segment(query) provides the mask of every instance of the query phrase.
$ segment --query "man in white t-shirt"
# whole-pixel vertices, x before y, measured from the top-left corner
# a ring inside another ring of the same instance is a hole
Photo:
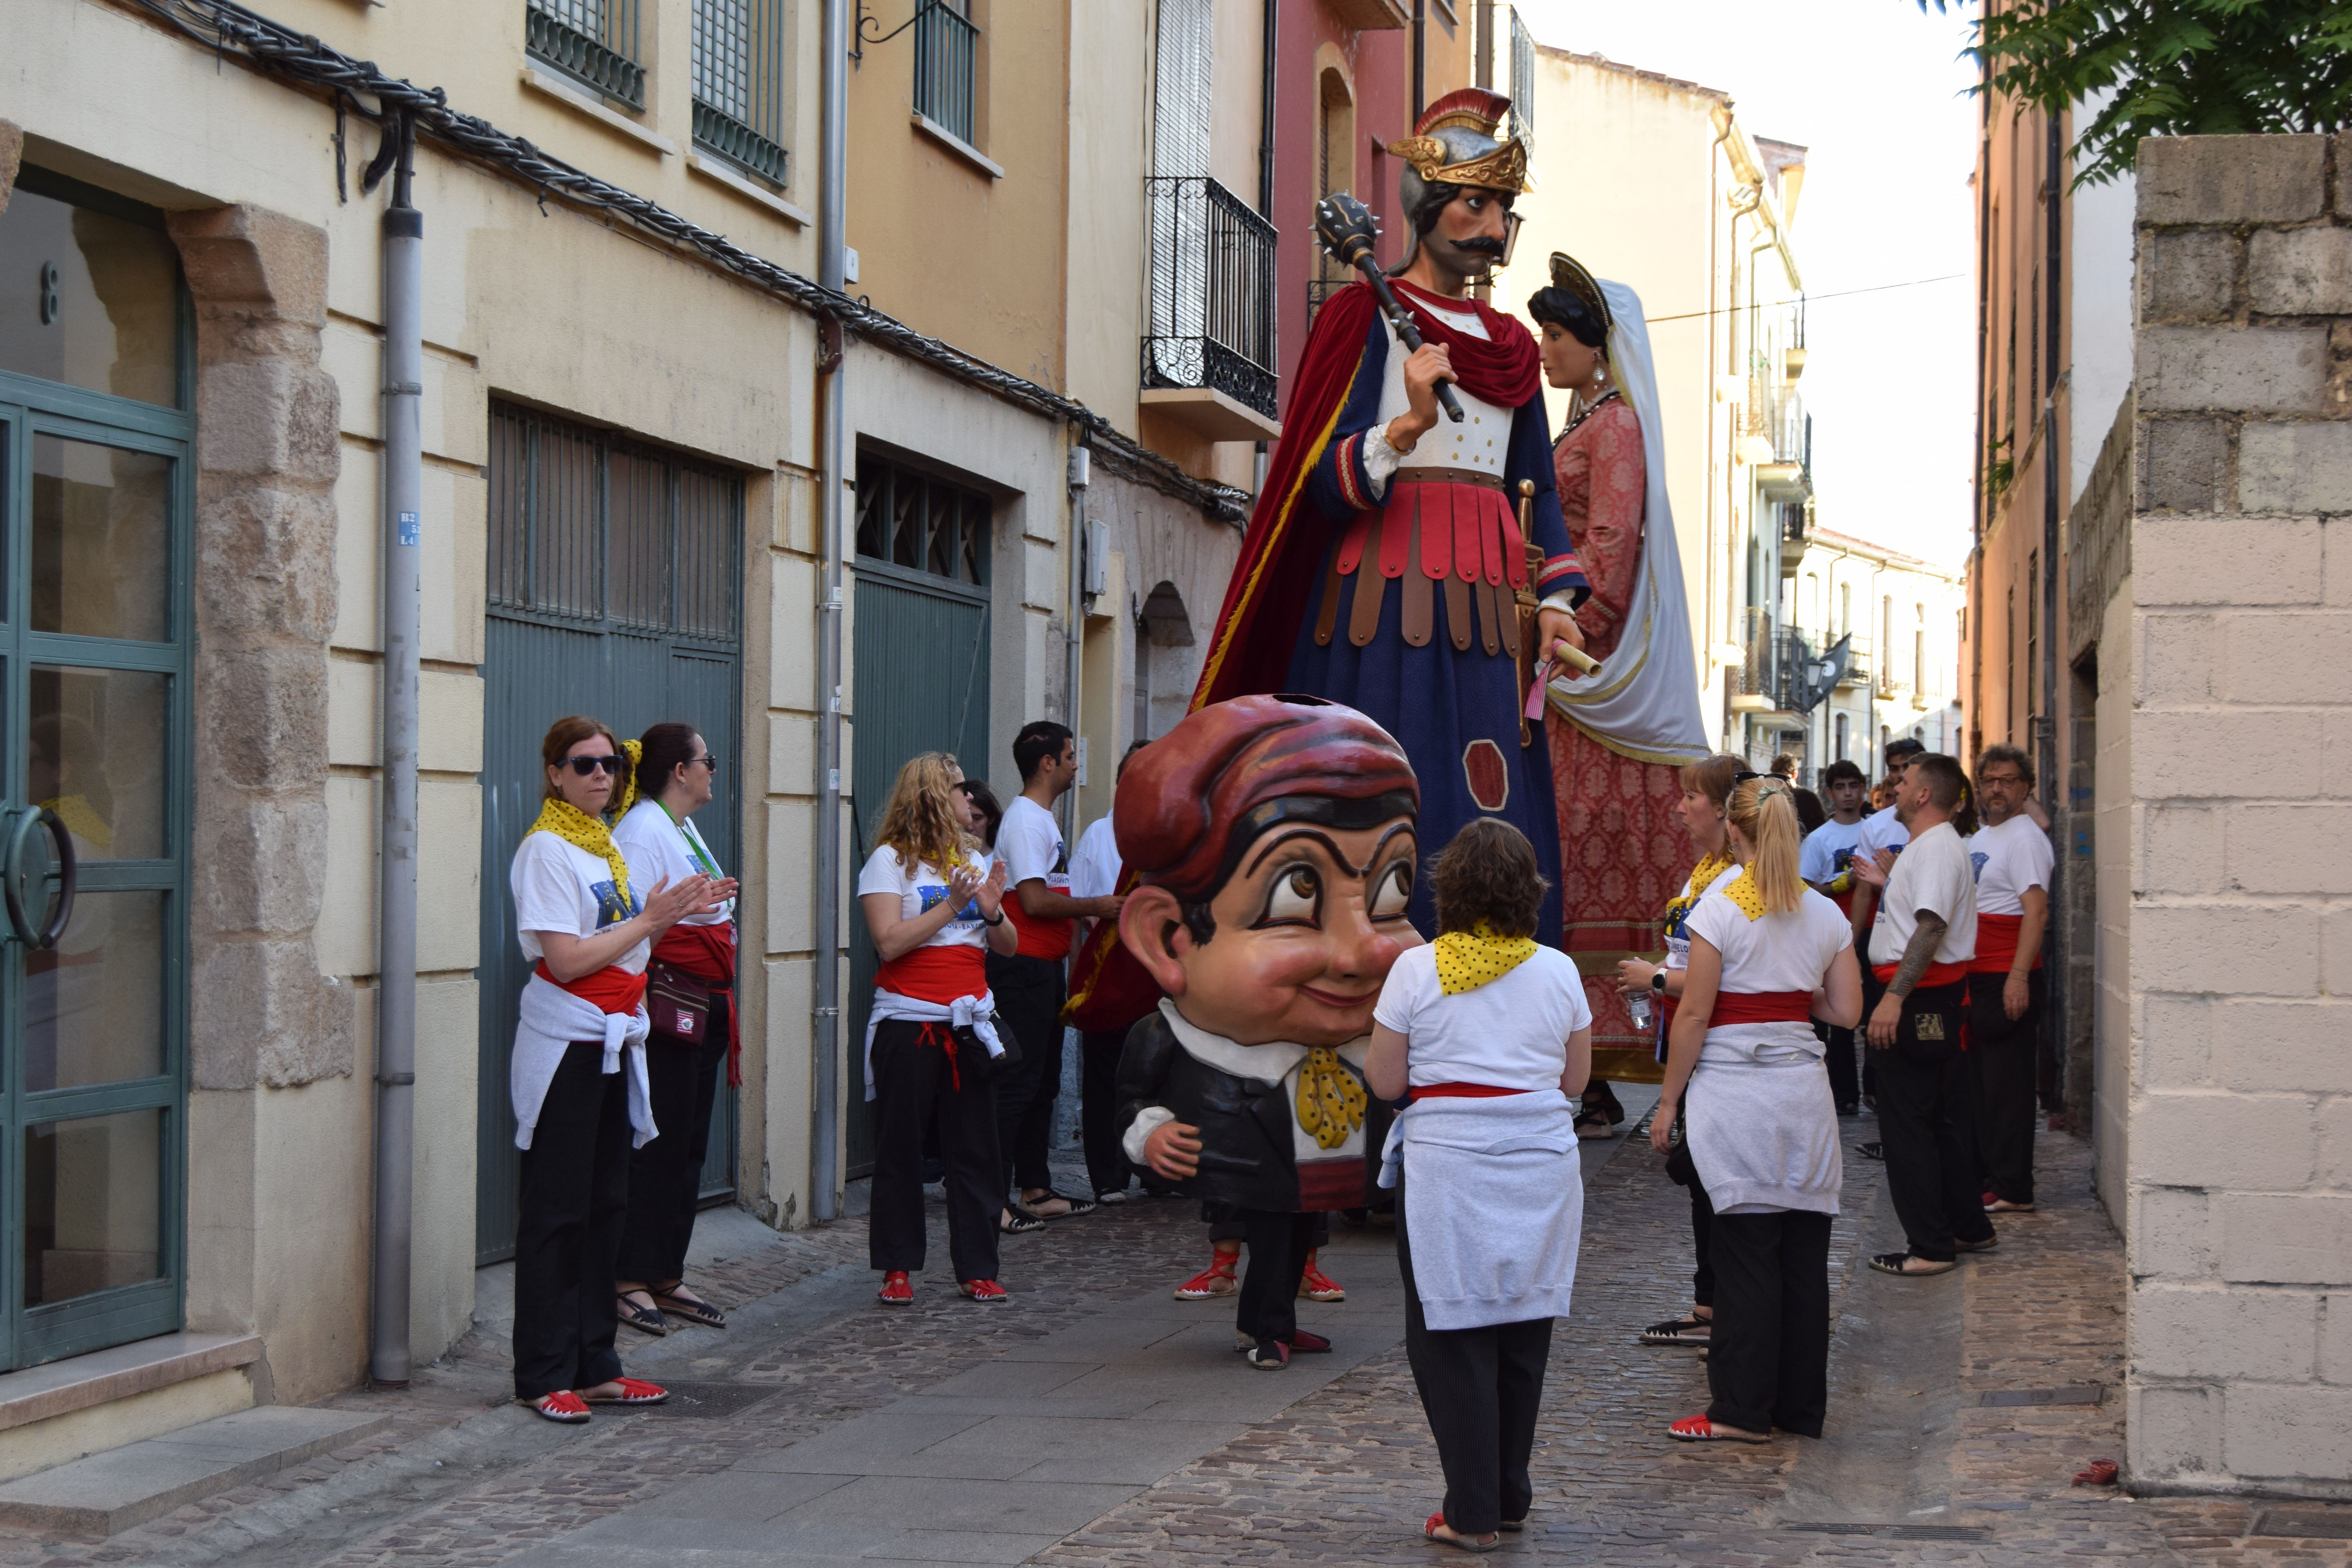
[[[1866,1014],[1867,1037],[1876,1067],[1877,1101],[1890,1195],[1909,1243],[1907,1252],[1876,1255],[1872,1268],[1905,1277],[1948,1272],[1956,1264],[1956,1252],[1987,1250],[1996,1242],[1983,1209],[1961,1035],[1967,966],[1973,955],[1977,923],[1973,867],[1958,829],[1976,826],[1959,763],[1948,756],[1926,752],[1911,762],[1895,800],[1909,842],[1889,874],[1874,862],[1855,862],[1864,884],[1883,884],[1868,953],[1877,994]]]
[[[1833,901],[1843,916],[1850,921],[1854,886],[1851,865],[1861,830],[1868,783],[1858,765],[1842,758],[1825,767],[1821,779],[1831,816],[1802,840],[1800,855],[1800,873],[1808,885]],[[1825,1059],[1837,1114],[1846,1116],[1859,1112],[1859,1096],[1854,1031],[1815,1023],[1815,1029],[1826,1047]]]
[[[1853,853],[1855,858],[1874,860],[1883,868],[1892,868],[1893,858],[1899,855],[1909,837],[1892,801],[1885,806],[1864,816],[1858,830]],[[1856,952],[1866,956],[1875,913],[1877,887],[1866,879],[1854,885],[1848,906]],[[1897,795],[1911,761],[1925,751],[1920,742],[1906,738],[1893,741],[1885,747],[1885,784]],[[1874,1105],[1876,1058],[1866,1050],[1862,1053],[1862,1088],[1865,1100]],[[1867,963],[1863,967],[1866,1020],[1878,997]],[[1864,1144],[1864,1154],[1875,1153],[1876,1144]]]
[[[1988,1213],[2023,1212],[2034,1208],[2032,1162],[2044,998],[2042,951],[2054,858],[2048,836],[2023,809],[2035,778],[2032,759],[2020,748],[2000,744],[1986,748],[1978,763],[1977,796],[1986,825],[1968,842],[1975,872],[1979,930],[1969,984],[1969,1079]]]
[[[1018,950],[1012,955],[989,954],[987,974],[1000,1016],[1014,1034],[1022,1059],[1000,1072],[997,1086],[1000,1142],[1009,1191],[1019,1194],[1000,1221],[1008,1233],[1033,1227],[1034,1222],[1091,1212],[1097,1205],[1090,1197],[1072,1198],[1054,1192],[1048,1161],[1050,1132],[1061,1079],[1066,966],[1078,918],[1115,918],[1123,900],[1116,893],[1083,899],[1072,896],[1066,847],[1050,809],[1077,779],[1074,740],[1067,727],[1047,720],[1026,724],[1015,737],[1012,752],[1023,777],[1023,792],[1009,804],[999,825],[993,852],[1005,865],[1013,896],[1003,907],[1019,932]]]

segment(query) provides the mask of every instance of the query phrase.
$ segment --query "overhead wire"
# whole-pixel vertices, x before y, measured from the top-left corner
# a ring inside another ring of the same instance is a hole
[[[1953,273],[1918,279],[1824,293],[1800,295],[1799,300],[1808,305],[1820,300],[1905,289],[1967,278],[1969,273]],[[1645,324],[1704,318],[1736,313],[1748,307],[1735,306],[1692,312],[1645,317]]]

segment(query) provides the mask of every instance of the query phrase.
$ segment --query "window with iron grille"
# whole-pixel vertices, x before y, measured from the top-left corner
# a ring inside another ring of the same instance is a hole
[[[992,501],[986,494],[878,458],[861,454],[857,468],[856,549],[857,555],[977,589],[987,587]]]
[[[511,405],[492,405],[488,598],[493,607],[583,625],[607,624],[696,638],[732,640],[738,632],[734,574],[745,495],[740,476],[606,432]]]
[[[639,0],[526,0],[526,39],[528,54],[632,109],[644,109],[645,69],[638,50]]]
[[[1534,157],[1533,122],[1536,100],[1536,47],[1515,5],[1511,17],[1511,79],[1512,107],[1509,117],[1509,133],[1520,142],[1530,160]]]
[[[692,68],[694,87],[693,133],[695,143],[782,187],[787,184],[787,153],[782,142],[784,123],[783,0],[694,0]]]
[[[970,0],[920,0],[914,22],[914,110],[968,144],[975,144],[975,70],[979,29],[969,18]]]

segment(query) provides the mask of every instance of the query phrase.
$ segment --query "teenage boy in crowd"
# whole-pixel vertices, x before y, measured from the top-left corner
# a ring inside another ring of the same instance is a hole
[[[1822,776],[1829,810],[1828,819],[1806,837],[1800,850],[1800,875],[1813,889],[1830,898],[1851,921],[1855,887],[1851,864],[1860,837],[1867,784],[1859,765],[1843,758],[1828,765]],[[1857,1115],[1860,1097],[1853,1031],[1816,1023],[1815,1027],[1826,1044],[1828,1070],[1837,1115]]]
[[[1863,817],[1853,847],[1853,859],[1891,863],[1885,857],[1901,854],[1908,837],[1895,805],[1907,770],[1913,759],[1926,751],[1922,743],[1906,737],[1889,742],[1885,749],[1885,774],[1879,786],[1887,792],[1887,804]],[[1856,952],[1866,954],[1875,915],[1876,886],[1865,880],[1853,888],[1847,908],[1853,926]],[[1865,1102],[1874,1102],[1877,1058],[1865,1051],[1862,1061],[1860,1087]],[[1868,964],[1863,965],[1865,1019],[1879,999]],[[1867,1157],[1879,1157],[1880,1142],[1862,1144],[1861,1151]]]
[[[1865,1026],[1877,1069],[1877,1097],[1889,1192],[1908,1242],[1907,1250],[1873,1256],[1876,1270],[1908,1277],[1950,1272],[1958,1251],[1989,1251],[1997,1242],[1982,1206],[1974,1127],[1961,1044],[1964,993],[1978,926],[1974,870],[1963,836],[1977,826],[1958,762],[1929,752],[1911,759],[1895,802],[1908,840],[1899,858],[1854,859],[1857,879],[1880,893],[1872,932]]]
[[[1035,1228],[1041,1222],[1093,1211],[1094,1200],[1066,1197],[1053,1190],[1048,1160],[1050,1131],[1061,1078],[1065,967],[1072,944],[1074,921],[1081,918],[1116,919],[1123,900],[1115,893],[1083,899],[1072,897],[1066,845],[1051,809],[1077,778],[1072,732],[1062,724],[1041,720],[1025,725],[1015,737],[1012,754],[1023,779],[1023,791],[1007,807],[998,829],[995,854],[1004,863],[1013,896],[1004,905],[1019,933],[1014,954],[988,956],[988,980],[1000,1018],[1014,1034],[1021,1060],[1003,1071],[998,1081],[998,1124],[1009,1184],[1018,1182],[1019,1198],[1001,1215],[1000,1228],[1007,1235]]]
[[[1985,749],[1979,760],[1976,784],[1984,826],[1968,843],[1975,870],[1978,931],[1969,985],[1969,1076],[1984,1182],[1983,1206],[1990,1213],[2026,1212],[2035,1207],[2032,1166],[2039,1045],[2045,992],[2041,953],[2054,856],[2047,834],[2024,810],[2035,776],[2032,761],[2020,748],[2000,743]]]

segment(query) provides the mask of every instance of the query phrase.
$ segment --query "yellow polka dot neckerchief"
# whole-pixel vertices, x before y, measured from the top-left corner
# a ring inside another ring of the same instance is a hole
[[[1736,863],[1727,849],[1703,858],[1693,869],[1685,891],[1670,901],[1666,908],[1665,923],[1670,929],[1678,929],[1681,918],[1685,915],[1714,880]]]
[[[1366,1090],[1332,1047],[1313,1047],[1301,1067],[1295,1108],[1300,1127],[1323,1149],[1339,1149],[1363,1122],[1368,1102]]]
[[[1754,876],[1752,867],[1742,870],[1742,874],[1724,889],[1726,895],[1746,916],[1751,922],[1762,917],[1767,911],[1767,905],[1759,885]]]
[[[1442,933],[1433,943],[1436,970],[1444,994],[1449,996],[1467,992],[1503,976],[1535,954],[1538,944],[1530,937],[1505,937],[1495,935],[1489,923],[1482,921],[1472,931]]]
[[[613,872],[615,888],[624,909],[635,908],[630,888],[625,858],[615,845],[607,822],[582,811],[559,796],[548,797],[530,832],[546,831],[605,861]],[[638,741],[622,742],[621,750],[626,763],[614,816],[625,815],[636,799],[635,774],[641,750]]]

